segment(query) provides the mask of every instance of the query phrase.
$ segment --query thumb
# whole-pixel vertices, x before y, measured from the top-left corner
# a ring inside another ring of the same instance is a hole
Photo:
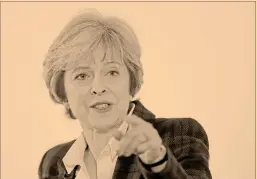
[[[118,131],[117,131],[115,132],[114,132],[113,136],[116,140],[120,141],[121,140],[123,136],[122,132]]]

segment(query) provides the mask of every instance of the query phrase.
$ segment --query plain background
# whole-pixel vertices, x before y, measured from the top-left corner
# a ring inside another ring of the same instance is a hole
[[[65,24],[76,14],[86,8],[95,8],[105,15],[113,15],[125,19],[134,29],[141,43],[142,49],[142,60],[145,71],[145,83],[139,96],[145,105],[158,116],[169,117],[192,117],[198,120],[204,127],[209,137],[210,145],[210,168],[214,179],[254,179],[254,140],[255,136],[254,101],[254,63],[254,32],[254,13],[255,3],[196,2],[142,3],[52,3],[28,3],[2,3],[1,14],[1,66],[1,77],[2,89],[1,100],[2,104],[1,123],[1,179],[16,179],[21,178],[36,179],[38,166],[42,156],[47,149],[59,143],[68,141],[78,136],[81,131],[77,121],[68,120],[65,116],[63,107],[52,102],[49,97],[42,76],[42,65],[46,51]]]

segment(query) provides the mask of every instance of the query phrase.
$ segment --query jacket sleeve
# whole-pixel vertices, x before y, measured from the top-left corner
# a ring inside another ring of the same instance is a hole
[[[185,119],[176,119],[172,120],[168,119],[157,119],[159,123],[155,125],[155,126],[163,140],[164,146],[166,147],[168,155],[168,160],[165,167],[161,172],[157,173],[150,171],[143,167],[142,163],[138,160],[141,171],[145,179],[157,179],[155,178],[164,179],[212,179],[211,173],[209,167],[209,144],[207,134],[203,128],[196,120],[189,118],[188,119],[184,118]]]
[[[41,159],[40,164],[38,170],[38,178],[41,179],[62,179],[59,176],[58,168],[57,167],[57,163],[60,159],[58,157],[51,155],[51,151],[47,151],[42,158],[42,161]]]

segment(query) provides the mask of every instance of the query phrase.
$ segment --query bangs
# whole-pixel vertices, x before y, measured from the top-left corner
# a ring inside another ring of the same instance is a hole
[[[87,60],[92,60],[90,59],[97,60],[93,58],[93,54],[95,53],[97,54],[97,58],[99,58],[103,61],[118,61],[124,63],[124,57],[123,53],[124,53],[122,46],[121,41],[118,37],[113,31],[105,28],[103,32],[98,32],[94,33],[94,37],[92,34],[91,38],[87,38],[90,40],[85,40],[85,35],[79,36],[75,39],[78,39],[77,43],[75,43],[71,49],[71,53],[69,57],[68,59],[67,57],[67,68],[73,67],[77,65],[82,61]]]

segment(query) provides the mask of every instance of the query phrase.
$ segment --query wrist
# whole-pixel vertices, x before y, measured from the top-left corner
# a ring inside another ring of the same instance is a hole
[[[143,163],[148,164],[153,164],[163,159],[166,153],[166,149],[162,144],[158,149],[152,150],[148,150],[142,154],[139,155],[139,157]]]
[[[162,145],[159,150],[160,153],[158,157],[151,161],[150,162],[149,157],[147,161],[147,154],[142,155],[139,159],[141,163],[144,167],[146,169],[149,171],[151,171],[157,173],[162,171],[165,167],[167,163],[168,159],[168,154],[166,148]],[[149,151],[148,154],[149,155],[150,155]]]

